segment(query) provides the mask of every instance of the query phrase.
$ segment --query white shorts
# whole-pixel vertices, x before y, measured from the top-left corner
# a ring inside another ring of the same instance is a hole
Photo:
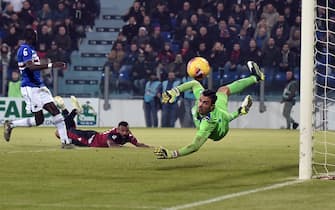
[[[52,95],[50,91],[47,87],[31,87],[25,86],[27,87],[21,87],[21,92],[24,99],[26,103],[26,110],[30,112],[37,112],[43,109],[43,106],[48,103],[53,102],[54,102]]]

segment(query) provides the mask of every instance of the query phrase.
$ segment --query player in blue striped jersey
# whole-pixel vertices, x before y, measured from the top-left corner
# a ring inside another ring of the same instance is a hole
[[[67,135],[67,131],[65,126],[64,119],[54,102],[52,95],[48,88],[46,87],[41,79],[41,71],[49,68],[60,69],[64,69],[67,65],[63,62],[57,62],[45,64],[41,64],[38,55],[34,49],[37,42],[37,34],[33,29],[27,28],[24,33],[25,43],[20,46],[17,55],[18,64],[22,79],[21,86],[21,92],[26,104],[26,109],[34,114],[34,117],[30,118],[26,118],[10,121],[6,120],[4,124],[4,137],[6,141],[10,141],[11,132],[14,127],[28,127],[41,125],[44,121],[43,109],[49,112],[53,117],[53,121],[59,133],[62,144],[62,148],[67,149],[74,148],[70,140]]]

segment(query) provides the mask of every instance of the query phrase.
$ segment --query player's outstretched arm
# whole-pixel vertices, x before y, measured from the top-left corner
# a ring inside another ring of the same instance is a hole
[[[192,81],[187,82],[180,85],[170,90],[166,91],[162,94],[162,103],[174,103],[176,99],[180,94],[182,92],[193,89],[198,88],[203,88],[201,84],[201,83],[196,80],[192,80]]]
[[[26,63],[26,67],[29,69],[35,71],[33,70],[38,70],[38,71],[50,68],[63,69],[67,68],[66,67],[66,63],[62,62],[57,62],[45,64],[35,64],[31,61],[27,61]]]
[[[192,143],[181,148],[177,150],[169,150],[163,147],[161,147],[155,148],[154,153],[156,155],[157,159],[172,159],[191,154],[199,150],[202,145],[207,141],[207,137],[197,136],[196,135]]]

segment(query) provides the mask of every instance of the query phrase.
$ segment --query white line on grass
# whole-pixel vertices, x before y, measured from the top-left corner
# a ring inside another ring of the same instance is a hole
[[[23,202],[25,203],[20,203],[14,202],[16,203],[0,203],[0,206],[14,206],[21,207],[19,206],[38,207],[42,207],[46,208],[55,207],[57,208],[62,207],[66,209],[69,208],[89,209],[121,209],[125,208],[134,209],[157,209],[157,207],[151,206],[125,206],[109,204],[76,204],[56,203],[29,203]]]
[[[16,153],[38,153],[47,152],[60,151],[64,151],[64,149],[60,149],[61,148],[57,149],[49,149],[33,150],[18,150],[4,151],[6,152],[2,151],[1,153],[11,154]],[[89,148],[77,148],[74,150],[87,150],[91,148]]]
[[[287,186],[292,185],[303,182],[305,180],[296,180],[292,181],[289,181],[272,185],[265,187],[258,188],[250,190],[244,191],[239,192],[221,196],[216,197],[211,199],[200,201],[195,202],[181,205],[174,206],[172,207],[164,208],[161,210],[177,210],[190,208],[200,206],[217,202],[246,195],[255,193],[269,190],[276,189]]]

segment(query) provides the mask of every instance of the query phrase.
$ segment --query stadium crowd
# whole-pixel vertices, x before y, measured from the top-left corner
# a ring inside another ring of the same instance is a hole
[[[1,65],[1,70],[7,70],[8,80],[12,80],[10,76],[13,71],[18,71],[16,53],[23,40],[22,34],[25,28],[32,28],[39,32],[38,41],[36,50],[42,63],[46,60],[51,60],[51,62],[60,61],[71,63],[70,57],[72,50],[77,50],[81,39],[85,36],[85,32],[91,29],[94,24],[94,20],[99,14],[100,9],[99,0],[60,0],[56,1],[52,0],[23,0],[19,1],[7,0],[2,0],[0,11],[0,35],[1,51],[0,55]],[[44,80],[47,86],[52,82],[50,72],[44,71]],[[0,81],[3,82],[2,74],[0,74]],[[59,70],[60,76],[64,73]]]
[[[123,27],[114,45],[109,54],[106,64],[112,68],[111,81],[111,91],[133,91],[135,95],[143,96],[146,82],[150,80],[152,74],[156,75],[155,80],[162,82],[166,81],[170,72],[174,72],[175,80],[182,81],[186,75],[185,66],[190,59],[195,56],[205,57],[210,63],[212,67],[214,88],[246,76],[247,72],[245,64],[247,60],[254,60],[264,69],[266,76],[266,82],[267,90],[280,91],[284,88],[286,81],[285,76],[287,71],[292,71],[295,77],[299,80],[300,50],[301,0],[206,0],[201,1],[195,0],[178,1],[174,0],[159,0],[153,1],[139,0],[134,2],[132,6],[123,18],[126,23]]]
[[[194,97],[192,92],[187,92],[180,97],[181,103],[160,104],[161,93],[189,80],[186,71],[186,65],[191,58],[198,56],[206,58],[212,67],[212,84],[214,89],[241,78],[245,78],[249,73],[245,64],[249,59],[257,62],[262,68],[266,76],[265,86],[267,91],[280,95],[287,84],[286,72],[292,72],[293,77],[298,80],[300,76],[301,0],[236,0],[232,1],[224,0],[186,0],[182,1],[174,0],[158,0],[154,1],[136,0],[123,18],[126,23],[119,34],[105,64],[111,68],[110,91],[133,93],[136,96],[143,96],[145,117],[147,127],[158,127],[157,111],[162,108],[162,118],[160,123],[162,127],[174,127],[177,117],[181,119],[182,128],[192,126],[192,118],[189,112],[194,103]],[[202,84],[206,87],[209,82],[205,80]]]

